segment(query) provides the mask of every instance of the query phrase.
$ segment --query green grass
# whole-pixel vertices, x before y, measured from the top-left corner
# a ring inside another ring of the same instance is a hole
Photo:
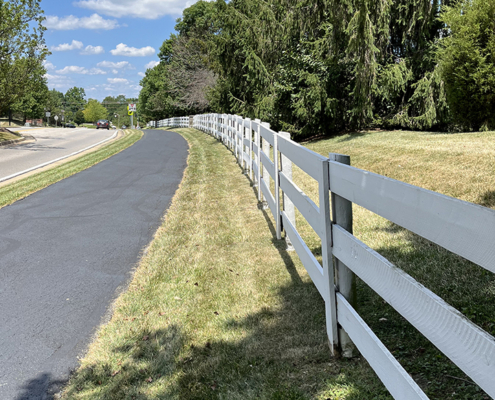
[[[21,137],[12,133],[0,131],[0,143],[4,141],[20,139]]]
[[[84,155],[74,160],[65,163],[61,165],[14,182],[6,186],[0,187],[0,207],[8,205],[50,185],[77,173],[94,165],[129,147],[142,137],[142,132],[127,130],[122,138],[105,145],[99,149]]]
[[[351,360],[331,358],[326,339],[323,302],[295,253],[286,253],[284,242],[275,240],[273,218],[258,208],[255,192],[227,149],[216,140],[193,129],[177,129],[190,143],[189,167],[163,224],[137,270],[128,290],[117,299],[112,320],[101,329],[62,396],[67,399],[312,399],[380,400],[392,398],[362,357]],[[333,152],[351,154],[352,165],[481,204],[493,206],[490,194],[495,190],[495,178],[492,173],[495,133],[446,135],[404,132],[376,132],[310,142],[304,145],[322,154]],[[362,240],[405,270],[489,332],[495,334],[495,276],[359,207],[354,207],[354,233]],[[392,309],[358,280],[359,312],[372,328],[432,399],[489,399],[477,386],[454,378],[468,379]],[[293,180],[317,203],[316,183],[296,167]],[[296,226],[316,255],[320,249],[316,235],[298,213]]]

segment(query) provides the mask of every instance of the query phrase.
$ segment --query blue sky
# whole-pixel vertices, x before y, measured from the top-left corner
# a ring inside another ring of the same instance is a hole
[[[121,94],[131,97],[137,97],[140,89],[139,83],[147,68],[158,62],[157,54],[162,43],[174,30],[175,21],[180,15],[182,10],[194,3],[194,1],[174,0],[78,0],[72,1],[42,0],[41,5],[47,18],[45,25],[48,29],[45,34],[46,43],[52,54],[46,60],[48,86],[64,93],[73,86],[85,88],[86,97],[101,100],[109,95],[114,96]]]

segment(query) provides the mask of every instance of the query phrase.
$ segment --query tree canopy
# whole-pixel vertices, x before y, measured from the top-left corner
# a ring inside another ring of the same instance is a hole
[[[289,131],[295,136],[304,137],[373,127],[433,130],[494,128],[492,109],[495,66],[493,57],[495,0],[233,0],[228,2],[217,0],[213,2],[199,1],[184,11],[176,26],[177,33],[164,40],[159,54],[160,64],[147,72],[141,83],[140,108],[147,119],[158,119],[207,111],[236,113],[270,122],[275,129]]]
[[[43,35],[46,28],[41,24],[44,20],[43,13],[40,7],[40,0],[11,0],[7,1],[0,1],[0,112],[4,112],[9,109],[15,108],[32,113],[40,110],[35,110],[32,105],[33,99],[37,97],[36,91],[43,90],[46,85],[44,77],[46,71],[42,64],[48,53]]]
[[[108,119],[108,114],[107,109],[97,100],[93,99],[89,99],[87,103],[83,112],[86,122],[94,123],[100,119]]]

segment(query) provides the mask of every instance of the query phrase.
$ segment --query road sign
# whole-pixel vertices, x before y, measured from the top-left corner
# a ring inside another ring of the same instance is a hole
[[[60,117],[56,116],[54,118],[57,122],[59,118]]]
[[[136,112],[137,110],[136,104],[129,104],[128,110],[130,111],[128,112]]]
[[[46,117],[50,118],[49,117],[51,116],[51,112],[46,112]]]

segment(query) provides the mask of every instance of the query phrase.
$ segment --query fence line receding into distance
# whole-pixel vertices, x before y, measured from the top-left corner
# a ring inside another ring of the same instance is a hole
[[[346,165],[346,156],[330,153],[328,158],[314,152],[291,140],[288,133],[271,131],[269,124],[235,115],[217,114],[204,114],[193,117],[193,127],[219,139],[231,150],[257,188],[258,198],[273,215],[276,223],[276,235],[279,240],[283,230],[289,244],[293,246],[325,302],[327,332],[332,352],[339,351],[351,355],[355,345],[367,360],[395,399],[429,399],[421,389],[381,342],[355,310],[352,285],[353,273],[358,276],[415,327],[487,393],[495,399],[495,338],[473,323],[435,294],[352,235],[352,217],[350,205],[354,203],[367,209],[475,263],[491,272],[495,272],[495,211],[490,209]],[[297,231],[295,220],[295,206],[321,239],[322,263],[318,261]],[[292,181],[291,162],[317,181],[319,188],[319,207]],[[153,122],[154,127],[189,127],[189,116]]]

